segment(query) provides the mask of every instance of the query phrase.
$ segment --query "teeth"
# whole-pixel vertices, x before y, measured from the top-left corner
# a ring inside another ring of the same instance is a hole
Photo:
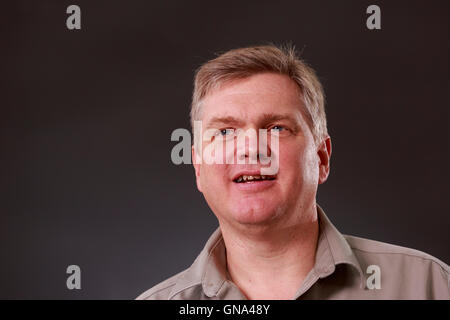
[[[262,175],[243,175],[239,177],[238,177],[236,181],[237,182],[244,182],[256,180],[265,180],[270,178],[270,177]]]

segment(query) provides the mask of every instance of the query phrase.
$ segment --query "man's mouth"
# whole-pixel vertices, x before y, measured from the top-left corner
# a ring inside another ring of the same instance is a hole
[[[232,180],[236,183],[246,183],[263,181],[270,180],[275,180],[276,176],[272,175],[240,175],[236,179]]]

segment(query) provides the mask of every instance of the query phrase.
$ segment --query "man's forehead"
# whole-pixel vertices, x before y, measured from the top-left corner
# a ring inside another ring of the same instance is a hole
[[[204,120],[208,120],[206,118],[231,116],[244,117],[249,114],[260,113],[287,113],[292,109],[294,114],[296,110],[302,109],[303,101],[301,91],[294,81],[284,75],[272,74],[260,74],[244,79],[232,81],[222,84],[207,94],[202,100],[202,113],[205,117]]]
[[[219,84],[202,99],[206,105],[210,101],[218,102],[218,100],[232,102],[239,102],[243,99],[258,99],[258,97],[270,98],[287,100],[290,99],[297,99],[302,96],[301,91],[297,84],[291,79],[284,75],[269,73],[262,73],[247,78],[227,81]]]

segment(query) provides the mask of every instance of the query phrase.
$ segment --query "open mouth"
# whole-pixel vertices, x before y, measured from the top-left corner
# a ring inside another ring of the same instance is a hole
[[[271,180],[275,180],[276,176],[272,175],[242,175],[233,180],[236,183],[244,183],[257,182]]]

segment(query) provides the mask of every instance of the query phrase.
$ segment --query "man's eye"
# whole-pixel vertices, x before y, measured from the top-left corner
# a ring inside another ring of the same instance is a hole
[[[280,132],[286,129],[285,127],[281,126],[273,126],[271,129],[271,130]]]
[[[234,129],[228,128],[226,129],[222,129],[220,130],[220,134],[223,136],[230,135],[234,133]]]

